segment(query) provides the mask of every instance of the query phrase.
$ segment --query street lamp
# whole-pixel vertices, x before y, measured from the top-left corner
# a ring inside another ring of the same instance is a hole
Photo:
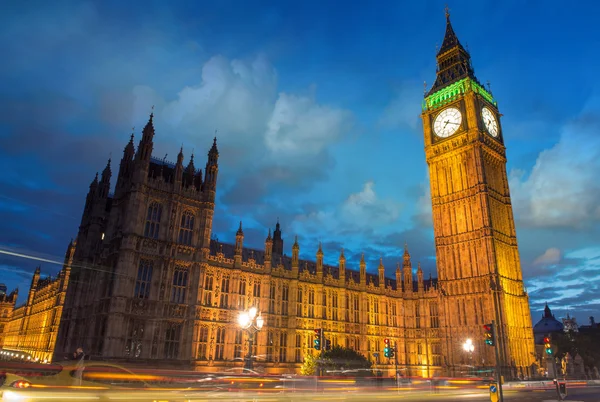
[[[467,339],[463,345],[463,348],[465,352],[469,353],[469,359],[471,368],[472,370],[472,354],[474,350],[474,346],[471,339]]]
[[[474,350],[474,346],[471,339],[467,339],[463,345],[463,349],[467,352],[472,353]]]
[[[238,323],[241,328],[247,332],[248,336],[248,352],[245,359],[245,368],[250,370],[253,368],[252,351],[254,334],[260,330],[264,324],[264,320],[260,313],[256,307],[252,307],[248,310],[240,313],[238,317]]]

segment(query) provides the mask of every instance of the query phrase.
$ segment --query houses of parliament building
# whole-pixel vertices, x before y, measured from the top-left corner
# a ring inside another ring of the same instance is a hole
[[[487,368],[495,365],[495,349],[485,345],[483,324],[496,322],[499,353],[506,375],[529,375],[535,359],[533,334],[527,294],[524,288],[507,177],[505,148],[496,100],[476,79],[469,54],[458,40],[447,13],[445,37],[437,55],[437,78],[422,102],[425,155],[429,167],[438,278],[424,278],[421,268],[411,261],[410,248],[405,246],[392,278],[385,276],[386,269],[380,261],[376,274],[368,274],[364,254],[357,267],[348,265],[342,249],[336,266],[326,265],[321,245],[314,245],[315,260],[300,260],[301,240],[290,236],[291,253],[287,253],[279,221],[273,231],[265,231],[264,249],[245,248],[242,223],[230,244],[215,240],[211,234],[219,173],[217,139],[212,143],[204,170],[196,168],[193,155],[185,164],[182,150],[173,164],[152,156],[155,131],[152,113],[135,148],[133,134],[125,147],[115,176],[110,161],[89,186],[77,239],[70,244],[58,284],[35,284],[35,290],[57,296],[50,307],[36,310],[34,296],[29,298],[24,310],[5,325],[4,349],[23,350],[35,357],[42,351],[56,360],[82,346],[86,353],[98,358],[189,366],[202,372],[242,365],[248,350],[247,334],[237,324],[238,313],[252,306],[259,308],[265,324],[257,334],[251,353],[268,373],[298,373],[305,355],[313,353],[314,329],[322,328],[330,344],[352,348],[392,374],[396,362],[383,356],[385,337],[396,347],[397,366],[405,375],[429,376],[464,373],[465,364]],[[47,314],[53,307],[52,320],[28,319],[27,314]],[[469,354],[462,349],[468,337],[476,348]],[[26,345],[21,341],[35,332],[34,340]],[[42,343],[36,337],[49,334]]]

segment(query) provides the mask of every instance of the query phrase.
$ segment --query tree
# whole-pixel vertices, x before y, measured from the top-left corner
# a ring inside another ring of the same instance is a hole
[[[563,358],[568,353],[574,358],[577,353],[583,358],[585,366],[591,369],[600,365],[600,347],[597,342],[598,336],[598,332],[582,333],[575,333],[571,331],[564,333],[552,334],[552,343],[556,345],[555,356],[559,358]]]
[[[336,346],[331,349],[323,353],[323,364],[327,370],[358,370],[363,373],[370,374],[370,370],[372,363],[363,355],[353,349]]]
[[[306,354],[304,358],[303,364],[301,367],[301,374],[307,376],[314,375],[316,371],[317,367],[317,359],[311,354]]]

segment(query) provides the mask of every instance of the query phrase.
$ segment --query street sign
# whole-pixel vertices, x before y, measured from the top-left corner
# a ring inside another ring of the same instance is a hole
[[[498,402],[499,399],[498,388],[496,383],[490,383],[489,389],[490,395],[490,401],[493,402]]]

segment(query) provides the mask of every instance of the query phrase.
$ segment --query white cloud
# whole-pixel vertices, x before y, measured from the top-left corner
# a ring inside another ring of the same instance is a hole
[[[512,170],[509,176],[510,186],[517,217],[521,222],[540,227],[582,227],[600,220],[600,182],[597,177],[600,170],[600,123],[599,114],[586,109],[578,119],[565,126],[557,144],[539,154],[535,165],[528,176],[523,170]]]
[[[403,205],[391,199],[380,199],[375,190],[375,182],[367,181],[360,192],[350,194],[341,205],[334,209],[315,211],[307,214],[296,216],[292,225],[304,227],[302,232],[310,232],[314,229],[321,231],[325,230],[330,233],[366,232],[391,225],[399,219]]]
[[[549,248],[541,255],[536,258],[533,263],[535,265],[551,265],[559,263],[561,259],[561,251],[557,248]]]
[[[265,57],[259,56],[249,62],[238,60],[230,61],[221,56],[215,56],[206,62],[202,69],[201,81],[198,85],[185,87],[178,94],[177,99],[167,103],[157,114],[157,119],[162,119],[173,127],[194,138],[204,133],[209,136],[218,128],[219,138],[225,141],[236,141],[264,135],[267,120],[274,106],[277,84],[277,72]]]
[[[134,118],[138,127],[145,122],[151,105],[155,105],[155,117],[157,152],[162,152],[161,147],[171,147],[170,151],[174,151],[173,137],[184,141],[184,155],[188,157],[191,146],[203,153],[210,144],[216,128],[220,148],[222,152],[223,168],[245,173],[268,166],[270,171],[276,171],[278,166],[284,166],[300,175],[303,167],[314,166],[316,157],[322,162],[327,159],[327,147],[340,138],[351,128],[353,115],[349,111],[318,103],[314,96],[301,96],[277,91],[277,71],[262,54],[251,60],[229,60],[222,56],[214,56],[203,65],[199,84],[187,86],[178,92],[174,100],[166,100],[153,89],[146,86],[139,86],[134,89]],[[291,183],[295,178],[287,178]]]
[[[348,129],[352,117],[349,111],[317,105],[314,100],[308,97],[302,97],[281,93],[276,103],[268,124],[265,140],[267,146],[273,153],[296,154],[317,154],[333,141],[340,137],[344,130]]]

